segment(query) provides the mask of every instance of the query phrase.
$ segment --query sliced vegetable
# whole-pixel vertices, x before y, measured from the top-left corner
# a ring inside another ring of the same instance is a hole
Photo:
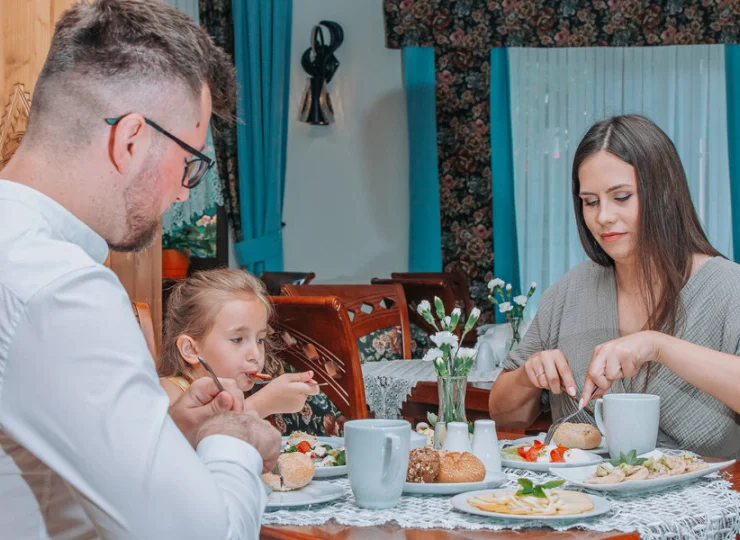
[[[550,456],[551,462],[556,463],[560,463],[565,462],[564,454],[569,449],[560,445],[558,447],[550,452]]]
[[[305,454],[311,452],[311,444],[307,441],[300,441],[296,446],[297,450]]]

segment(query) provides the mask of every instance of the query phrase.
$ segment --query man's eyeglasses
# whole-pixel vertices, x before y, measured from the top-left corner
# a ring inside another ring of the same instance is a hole
[[[206,172],[212,167],[215,161],[192,147],[169,132],[151,120],[144,118],[145,122],[153,128],[164,135],[169,138],[193,156],[185,165],[182,181],[183,186],[189,189],[196,187],[201,181]],[[114,118],[106,118],[105,122],[111,126],[115,126],[124,116]]]

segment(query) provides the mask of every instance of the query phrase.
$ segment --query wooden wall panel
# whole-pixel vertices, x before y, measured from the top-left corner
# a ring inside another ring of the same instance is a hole
[[[0,101],[0,170],[14,152],[24,133],[28,106],[32,106],[32,91],[47,54],[53,33],[55,22],[65,9],[78,0],[0,0]],[[161,236],[159,234],[153,248],[142,254],[129,254],[111,253],[108,264],[117,273],[132,301],[149,303],[154,323],[158,349],[160,349],[162,321]]]

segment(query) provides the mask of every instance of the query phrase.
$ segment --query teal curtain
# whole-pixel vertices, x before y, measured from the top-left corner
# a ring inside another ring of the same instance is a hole
[[[732,226],[733,253],[735,262],[740,262],[740,105],[737,101],[740,97],[740,45],[725,45],[725,69],[727,116],[727,135],[730,181],[730,191]]]
[[[234,30],[235,61],[239,91],[237,110],[238,119],[237,132],[241,226],[243,240],[234,244],[239,265],[247,268],[257,276],[264,271],[279,271],[283,269],[282,225],[281,220],[285,182],[292,13],[292,0],[243,0],[232,2]]]
[[[442,268],[439,176],[438,175],[436,106],[435,91],[435,60],[434,49],[430,47],[409,47],[403,49],[403,72],[407,110],[409,157],[409,199],[410,203],[409,244],[409,272],[440,272]]]
[[[490,132],[491,154],[493,238],[494,252],[494,276],[512,284],[515,293],[528,290],[529,283],[521,284],[520,280],[514,190],[514,170],[513,161],[508,52],[507,48],[493,48],[490,52]],[[496,311],[497,322],[505,322],[504,315]]]

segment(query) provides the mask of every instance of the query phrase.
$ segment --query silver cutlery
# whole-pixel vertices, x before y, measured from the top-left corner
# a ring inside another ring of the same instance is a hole
[[[220,392],[225,391],[223,387],[215,373],[203,357],[198,356],[198,360],[209,373],[216,384]]]
[[[551,442],[555,432],[558,427],[575,416],[582,411],[584,407],[580,406],[574,413],[570,414],[563,418],[552,424],[548,430],[543,444],[546,446]],[[589,401],[593,400],[596,394],[599,392],[600,388],[597,387],[593,393]]]

